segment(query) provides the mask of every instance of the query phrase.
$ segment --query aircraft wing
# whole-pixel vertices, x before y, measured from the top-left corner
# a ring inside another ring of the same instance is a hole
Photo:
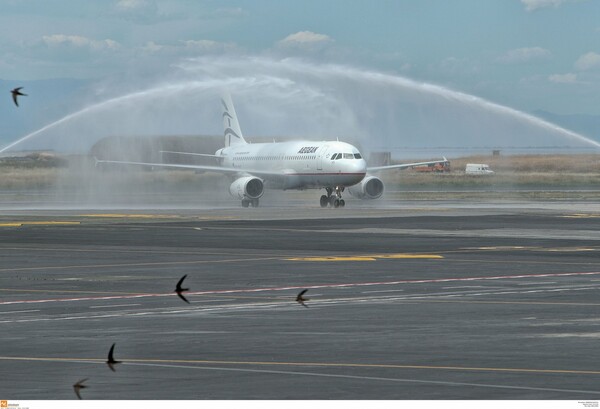
[[[218,160],[223,160],[223,156],[210,154],[190,153],[188,152],[166,151],[158,151],[161,153],[177,154],[181,155],[196,156],[214,158]]]
[[[447,163],[448,161],[444,156],[442,160],[429,161],[423,162],[409,163],[392,165],[373,167],[368,167],[366,172],[374,172],[393,169],[404,169],[413,167],[418,166],[422,166],[433,165],[439,163]]]
[[[284,177],[286,174],[282,172],[277,172],[261,170],[257,170],[234,168],[218,166],[197,165],[185,164],[174,164],[156,163],[136,162],[122,161],[102,160],[96,159],[96,165],[104,163],[115,164],[151,167],[159,167],[181,169],[202,170],[231,175],[242,174],[248,174],[266,179],[271,179],[279,177]]]

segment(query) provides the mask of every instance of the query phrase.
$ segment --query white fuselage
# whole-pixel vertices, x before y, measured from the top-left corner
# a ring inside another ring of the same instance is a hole
[[[333,187],[346,187],[354,185],[362,181],[365,176],[367,165],[356,147],[343,142],[333,141],[316,142],[312,141],[292,141],[288,142],[246,144],[238,144],[223,148],[215,153],[222,158],[222,166],[240,169],[240,173],[258,171],[280,173],[271,177],[265,173],[264,180],[268,187],[283,189],[299,189]]]

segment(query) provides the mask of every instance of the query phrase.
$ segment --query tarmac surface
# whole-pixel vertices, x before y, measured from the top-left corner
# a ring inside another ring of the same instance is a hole
[[[78,209],[0,210],[0,390],[2,399],[77,399],[71,386],[84,377],[87,388],[79,390],[83,399],[374,399],[410,400],[429,399],[470,399],[600,400],[600,298],[600,205],[596,203],[533,202],[473,203],[455,201],[367,204],[349,200],[345,209],[320,209],[311,202],[252,209],[230,208],[117,210]],[[188,305],[173,292],[178,279],[187,274],[183,284]],[[105,364],[109,348],[115,342],[115,373]],[[301,289],[308,289],[306,307],[294,301]]]

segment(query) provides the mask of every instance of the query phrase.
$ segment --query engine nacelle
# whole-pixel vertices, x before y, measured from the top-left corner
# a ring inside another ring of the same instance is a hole
[[[246,176],[235,180],[230,186],[230,194],[235,197],[242,199],[256,199],[260,198],[263,194],[264,190],[264,185],[263,181],[259,178],[250,176]]]
[[[364,199],[377,199],[381,197],[384,191],[384,183],[378,178],[374,176],[366,176],[360,183],[355,185],[348,188],[348,192],[353,196],[357,198]]]

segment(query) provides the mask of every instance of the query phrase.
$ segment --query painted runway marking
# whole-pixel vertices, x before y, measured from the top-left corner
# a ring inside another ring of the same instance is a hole
[[[34,310],[24,310],[14,311],[0,312],[0,314],[6,314],[23,313],[33,312],[37,312],[41,311],[36,309]]]
[[[178,219],[182,217],[178,215],[170,215],[164,214],[166,215],[154,214],[82,214],[77,216],[82,217],[105,218],[128,218],[151,219],[162,219],[160,218],[169,219]]]
[[[203,370],[260,373],[267,374],[322,377],[375,381],[406,383],[413,383],[437,385],[450,386],[454,387],[459,386],[477,387],[486,388],[520,390],[571,393],[600,394],[600,391],[591,391],[564,389],[534,387],[492,384],[475,383],[444,381],[440,381],[416,379],[396,378],[335,374],[331,374],[311,372],[286,371],[237,368],[209,367],[203,367],[182,365],[132,363],[123,362],[124,365],[161,367],[174,368],[181,368]]]
[[[402,383],[414,383],[449,386],[462,386],[501,389],[572,393],[600,394],[600,391],[593,391],[553,388],[548,388],[494,384],[442,381],[402,378],[396,378],[352,375],[309,372],[240,368],[188,365],[192,363],[211,363],[218,364],[220,361],[187,361],[127,360],[122,365],[157,367],[179,369],[210,370],[219,371],[259,373],[281,375],[325,377],[331,378],[365,380]],[[103,359],[79,359],[57,358],[36,358],[0,357],[0,360],[13,360],[47,362],[55,362],[104,365]],[[497,368],[484,368],[418,367],[405,366],[405,368],[422,369],[478,370],[515,371],[511,369]],[[600,372],[588,371],[563,371],[541,370],[525,370],[515,370],[521,372],[557,373],[568,374],[599,374]],[[296,366],[350,366],[369,367],[369,365],[307,364],[296,364]],[[235,364],[266,365],[276,365],[281,363],[240,363]],[[373,367],[386,367],[383,365],[374,365]],[[282,363],[289,366],[295,363]],[[221,362],[225,364],[234,364],[228,362]]]
[[[160,359],[128,358],[120,356],[124,363],[167,364],[223,365],[267,366],[314,367],[343,368],[401,369],[430,370],[440,370],[474,372],[500,372],[577,375],[600,375],[600,370],[547,369],[541,368],[518,368],[496,367],[476,367],[456,366],[399,364],[336,362],[294,362],[272,361],[238,361],[216,360],[178,359]],[[63,362],[84,362],[104,364],[105,358],[43,357],[24,357],[0,356],[0,360],[11,361]]]
[[[121,304],[117,305],[109,305],[101,306],[103,305],[93,306],[89,306],[90,309],[107,308],[114,308],[132,306],[140,306],[143,304]]]
[[[369,293],[383,293],[400,292],[404,292],[404,290],[400,289],[395,289],[393,290],[388,290],[370,291],[363,291],[361,292],[366,294]]]
[[[0,227],[20,227],[28,225],[43,226],[50,225],[54,226],[54,225],[58,226],[67,225],[78,225],[81,223],[77,221],[26,221],[24,222],[10,222],[0,223]]]
[[[378,254],[374,255],[352,256],[344,256],[302,257],[288,258],[284,260],[291,261],[314,261],[318,262],[341,261],[374,261],[380,259],[443,259],[444,257],[440,255],[426,254],[405,254],[401,253],[395,254]]]
[[[519,275],[497,276],[470,277],[437,279],[407,280],[372,282],[345,283],[314,285],[291,286],[281,287],[269,287],[249,289],[214,290],[210,291],[190,292],[185,293],[189,295],[226,294],[251,293],[255,293],[271,291],[280,291],[304,289],[343,288],[408,284],[438,283],[453,282],[488,281],[525,279],[555,277],[589,276],[600,275],[600,272],[571,272],[569,273],[527,274]],[[83,297],[52,299],[30,300],[1,301],[0,305],[45,303],[104,300],[127,299],[131,299],[151,297],[172,297],[174,294],[170,293],[148,293],[93,297]]]

